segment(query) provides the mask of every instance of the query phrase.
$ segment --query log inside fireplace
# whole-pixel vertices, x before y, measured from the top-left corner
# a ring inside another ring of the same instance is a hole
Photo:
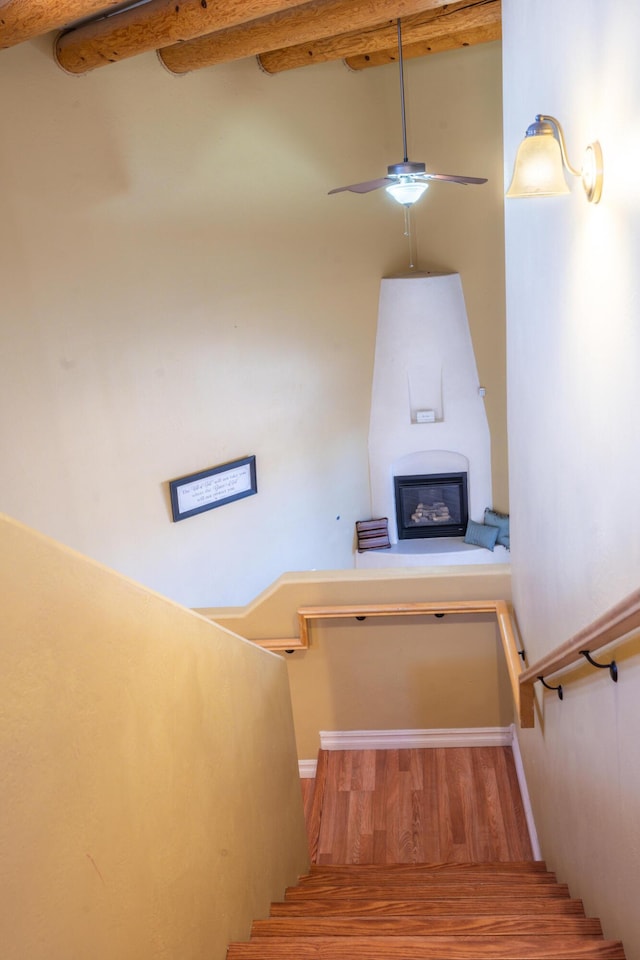
[[[394,477],[395,498],[398,533],[398,539],[408,539],[442,537],[460,537],[465,535],[468,519],[467,472],[457,473],[398,476]]]

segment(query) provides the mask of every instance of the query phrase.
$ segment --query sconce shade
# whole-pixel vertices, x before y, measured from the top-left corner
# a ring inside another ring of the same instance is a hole
[[[418,200],[428,188],[429,184],[425,182],[420,182],[410,179],[403,178],[396,182],[391,184],[384,189],[399,203],[406,206],[410,206]]]
[[[555,137],[551,124],[538,121],[528,128],[525,138],[518,147],[512,180],[506,194],[509,198],[561,196],[570,192],[564,176],[562,151],[559,142]]]
[[[568,159],[564,135],[560,122],[552,116],[537,114],[534,123],[529,126],[517,152],[512,181],[506,193],[506,198],[547,197],[563,195],[570,192],[564,176],[564,171],[581,180],[588,202],[598,203],[602,195],[603,172],[602,150],[598,141],[594,141],[587,146],[581,170],[574,168]]]

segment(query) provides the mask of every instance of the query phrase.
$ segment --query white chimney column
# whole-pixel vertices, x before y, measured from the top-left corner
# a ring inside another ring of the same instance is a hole
[[[393,479],[394,475],[468,472],[469,517],[479,522],[483,521],[484,509],[492,505],[490,438],[459,275],[418,275],[401,278],[388,278],[381,281],[369,438],[372,517],[388,517],[391,542],[397,542]]]

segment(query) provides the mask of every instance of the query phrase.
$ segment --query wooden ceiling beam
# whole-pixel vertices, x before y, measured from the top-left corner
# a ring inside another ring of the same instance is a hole
[[[221,31],[199,39],[166,47],[158,51],[160,59],[171,72],[181,74],[223,62],[245,58],[290,45],[305,43],[343,33],[367,28],[420,12],[444,9],[447,0],[312,0],[305,5],[245,24],[241,27]]]
[[[73,74],[81,74],[101,66],[128,58],[141,53],[232,27],[269,14],[299,6],[305,0],[227,0],[223,3],[203,0],[151,0],[147,3],[127,9],[113,15],[82,24],[60,35],[55,43],[55,55],[60,67]]]
[[[418,43],[414,43],[407,45],[403,44],[403,56],[404,60],[481,44],[502,39],[501,23],[465,30]],[[398,62],[398,52],[397,47],[386,50],[382,50],[375,53],[345,58],[345,64],[351,69],[355,71]]]
[[[122,0],[46,0],[0,0],[0,49],[5,49],[53,30],[56,30],[75,20],[114,9],[122,5]]]
[[[260,54],[258,58],[261,66],[267,73],[273,74],[311,64],[339,59],[350,60],[357,57],[371,56],[380,51],[395,51],[397,57],[397,36],[395,23],[391,22],[382,27],[348,33]],[[484,28],[499,27],[501,22],[501,9],[500,0],[464,0],[447,5],[442,11],[431,11],[403,18],[403,51],[415,44],[422,44],[428,47],[445,38]]]

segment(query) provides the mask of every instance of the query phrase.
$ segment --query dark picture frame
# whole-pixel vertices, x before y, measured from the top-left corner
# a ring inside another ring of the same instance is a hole
[[[176,522],[257,493],[256,468],[256,456],[250,456],[170,481],[169,486],[173,521]]]

